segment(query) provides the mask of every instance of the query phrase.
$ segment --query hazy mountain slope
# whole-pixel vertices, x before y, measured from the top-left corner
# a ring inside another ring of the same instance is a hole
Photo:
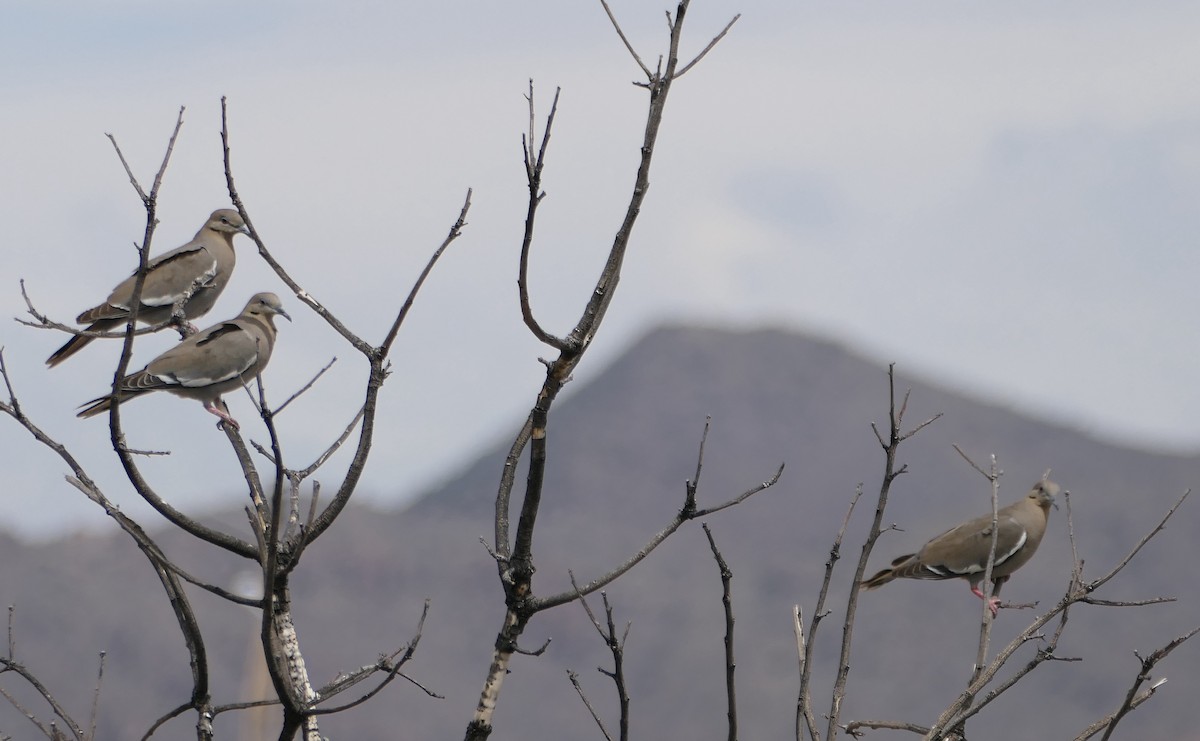
[[[550,421],[550,466],[535,546],[538,593],[566,589],[568,568],[586,581],[641,547],[679,509],[707,414],[713,418],[700,489],[701,503],[719,502],[768,477],[782,461],[788,466],[780,485],[708,520],[733,571],[741,726],[745,738],[792,738],[797,671],[790,605],[814,603],[831,540],[859,481],[867,490],[843,548],[832,613],[818,636],[823,691],[836,653],[842,605],[884,462],[869,424],[886,424],[886,369],[827,343],[782,332],[667,329],[650,334],[587,386],[571,390]],[[474,706],[503,610],[494,564],[478,540],[492,535],[492,507],[503,451],[497,448],[403,513],[383,513],[356,506],[306,554],[293,586],[309,669],[320,682],[407,641],[427,595],[434,605],[411,674],[447,699],[432,700],[401,682],[357,712],[323,721],[325,732],[340,739],[459,737]],[[1094,576],[1120,557],[1200,475],[1200,460],[1120,448],[904,378],[911,392],[909,427],[941,411],[945,416],[901,449],[911,472],[897,480],[887,518],[905,531],[886,534],[871,561],[872,569],[988,505],[987,485],[949,447],[955,442],[982,463],[994,452],[1005,470],[1002,499],[1019,496],[1047,468],[1071,492],[1079,549]],[[76,537],[35,547],[0,537],[0,599],[17,605],[18,652],[85,718],[97,651],[108,650],[101,738],[128,738],[186,696],[186,654],[152,570],[121,536]],[[1085,661],[1046,665],[971,726],[971,740],[1071,738],[1098,715],[1116,707],[1138,668],[1132,650],[1146,652],[1200,622],[1192,564],[1196,559],[1197,506],[1192,504],[1103,596],[1134,599],[1174,593],[1179,603],[1136,610],[1076,609],[1059,653]],[[632,620],[627,649],[635,738],[723,738],[722,608],[717,570],[699,525],[686,528],[608,591],[621,622]],[[980,605],[962,584],[898,583],[862,597],[844,719],[867,717],[927,722],[964,686],[974,656]],[[526,649],[554,640],[541,658],[518,657],[504,686],[494,738],[601,738],[564,675],[577,669],[591,700],[615,723],[612,685],[593,668],[611,661],[580,608],[571,604],[535,619],[525,638]],[[1155,699],[1126,722],[1121,738],[1195,738],[1193,702],[1200,693],[1199,648],[1186,645],[1156,672],[1171,679]],[[195,595],[218,687],[228,690],[250,675],[243,658],[255,630],[249,614]],[[1058,510],[1038,557],[1006,586],[1006,598],[1050,604],[1061,593],[1071,570],[1064,509]],[[163,543],[187,567],[228,584],[241,565],[172,534]],[[1035,612],[1004,611],[997,622],[996,643],[1018,633]],[[0,705],[0,731],[24,739],[33,728]],[[178,722],[155,738],[195,738],[189,723]],[[233,739],[234,723],[224,720],[217,729]]]

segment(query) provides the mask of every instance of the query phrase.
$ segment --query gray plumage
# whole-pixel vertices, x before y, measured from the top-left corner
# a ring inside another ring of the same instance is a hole
[[[904,555],[893,560],[890,567],[861,582],[861,589],[873,589],[899,578],[938,580],[962,578],[967,580],[973,593],[983,599],[983,594],[979,587],[984,578],[988,558],[991,551],[991,534],[992,514],[988,513],[959,525],[931,539],[917,553]],[[998,610],[1000,588],[1014,572],[1030,560],[1045,534],[1050,508],[1060,490],[1058,484],[1042,479],[1023,499],[997,510],[997,534],[992,574],[993,596],[989,605],[994,616]]]
[[[276,336],[274,317],[280,315],[291,320],[274,293],[260,293],[252,297],[238,317],[215,325],[189,337],[151,361],[144,369],[124,377],[117,385],[116,403],[153,391],[164,390],[183,397],[200,400],[206,409],[237,429],[239,425],[228,413],[217,406],[222,394],[252,381],[265,367],[271,356]],[[114,401],[114,395],[110,394],[88,402],[77,416],[92,417],[107,411]]]
[[[175,303],[185,296],[189,290],[194,291],[183,305],[183,316],[189,321],[202,316],[210,310],[228,282],[236,263],[236,255],[232,242],[234,235],[249,233],[237,210],[221,209],[213,212],[192,240],[178,248],[150,260],[141,292],[138,321],[149,324],[158,324],[169,320]],[[112,330],[126,323],[130,316],[136,272],[114,288],[105,302],[80,314],[75,322],[86,325],[87,332]],[[47,366],[54,367],[76,353],[96,338],[82,333],[73,337],[46,360]]]

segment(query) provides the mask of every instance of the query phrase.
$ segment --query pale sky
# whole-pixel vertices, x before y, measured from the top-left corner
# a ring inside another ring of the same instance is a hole
[[[1200,448],[1200,359],[1194,334],[1200,212],[1200,5],[1183,2],[954,3],[869,0],[854,3],[694,0],[684,47],[694,53],[737,12],[743,15],[725,41],[672,91],[649,192],[615,303],[576,380],[585,383],[644,331],[665,322],[790,327],[837,339],[877,361],[1119,442],[1180,451]],[[17,282],[22,277],[39,308],[64,321],[98,302],[134,267],[145,214],[104,134],[115,135],[139,177],[149,184],[181,104],[186,120],[160,198],[155,254],[187,241],[212,209],[228,205],[220,161],[219,98],[228,95],[238,189],[269,248],[304,286],[359,333],[378,343],[424,262],[454,221],[468,186],[475,190],[468,227],[430,279],[397,343],[392,377],[384,389],[375,459],[360,491],[376,501],[400,502],[435,483],[484,447],[509,438],[535,397],[546,352],[521,324],[515,284],[526,193],[519,149],[530,77],[543,115],[556,86],[563,87],[534,252],[534,307],[546,327],[564,333],[578,317],[628,200],[644,119],[646,93],[598,2],[321,3],[112,1],[103,3],[0,3],[0,197],[6,205],[0,314],[24,315]],[[277,290],[297,322],[285,325],[265,381],[278,403],[336,354],[335,370],[280,420],[288,463],[305,466],[352,415],[366,367],[271,274],[242,236],[237,272],[204,326],[234,315],[255,291]],[[75,452],[111,497],[135,515],[143,512],[109,450],[104,419],[76,420],[73,410],[108,386],[120,343],[98,342],[53,372],[42,361],[65,337],[4,321],[0,341],[26,413]],[[241,505],[240,475],[222,436],[198,403],[161,395],[132,402],[123,416],[131,445],[174,452],[144,465],[162,494],[191,512]],[[34,534],[101,524],[104,515],[63,482],[66,467],[3,417],[3,527]],[[611,5],[648,61],[665,47],[664,3],[618,0]],[[229,399],[250,438],[265,437],[247,399]],[[174,341],[165,334],[138,341],[136,368]],[[344,458],[319,477],[328,491],[339,482]]]

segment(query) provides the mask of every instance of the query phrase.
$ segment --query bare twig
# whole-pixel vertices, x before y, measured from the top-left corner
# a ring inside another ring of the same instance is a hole
[[[180,705],[170,710],[154,721],[141,738],[142,741],[146,741],[152,737],[159,728],[171,720],[193,708],[192,703],[188,702]]]
[[[1118,724],[1133,708],[1140,686],[1150,680],[1150,672],[1156,664],[1172,652],[1176,648],[1200,632],[1200,625],[1185,633],[1143,658],[1139,653],[1134,652],[1141,665],[1140,671],[1128,691],[1121,705],[1109,718],[1102,741],[1109,741]],[[1166,680],[1161,680],[1150,687],[1150,694]]]
[[[208,676],[207,653],[198,623],[185,591],[176,575],[183,571],[167,558],[155,541],[150,538],[138,524],[109,502],[96,485],[79,469],[74,477],[67,477],[67,481],[104,509],[106,514],[114,520],[135,542],[154,568],[174,612],[181,633],[189,652],[193,683],[191,696],[186,707],[198,709],[208,703]]]
[[[1105,575],[1085,585],[1085,590],[1089,594],[1105,584],[1124,568],[1150,540],[1158,534],[1165,526],[1167,522],[1188,497],[1191,493],[1190,489],[1185,491],[1160,520],[1158,524],[1139,541],[1124,558],[1120,561]]]
[[[19,279],[20,292],[27,308],[27,313],[34,317],[34,322],[14,316],[14,321],[25,326],[37,329],[50,329],[77,336],[83,336],[99,338],[118,339],[124,338],[127,332],[126,327],[119,330],[99,330],[83,329],[54,321],[43,313],[37,310],[28,294],[24,279]],[[167,321],[142,327],[135,328],[133,332],[134,336],[140,336],[154,333],[169,327],[178,327],[178,321],[173,317]],[[184,302],[190,297],[190,292],[186,292],[177,303]]]
[[[99,655],[99,660],[97,676],[97,682],[93,694],[93,700],[91,708],[88,739],[95,739],[97,723],[99,703],[103,678],[106,652],[101,651]]]
[[[231,163],[230,138],[227,115],[227,99],[222,95],[221,102],[221,134],[226,182],[231,201],[240,214],[248,229],[249,235],[257,246],[260,256],[292,291],[297,298],[311,308],[351,345],[368,358],[372,357],[373,349],[369,344],[347,328],[341,321],[294,280],[268,250],[260,235],[254,226],[235,186]]]
[[[863,487],[861,482],[856,488],[839,530],[830,549],[829,556],[825,564],[823,581],[813,613],[807,641],[804,636],[801,609],[796,605],[795,615],[801,675],[798,695],[795,731],[797,741],[802,741],[801,722],[802,718],[811,738],[815,741],[820,740],[820,733],[816,726],[816,718],[811,699],[811,680],[815,646],[815,637],[824,618],[828,614],[825,607],[835,565],[840,558],[840,547],[854,510],[863,493]]]
[[[310,540],[315,540],[330,526],[349,501],[355,490],[365,468],[372,444],[379,392],[389,372],[385,364],[387,354],[405,317],[421,286],[442,253],[459,235],[465,224],[465,218],[470,206],[471,191],[468,190],[462,209],[450,232],[431,258],[410,291],[404,305],[398,314],[387,337],[379,348],[368,348],[364,351],[370,362],[370,374],[366,385],[358,443],[344,479],[329,504],[312,522],[306,536]],[[230,175],[230,188],[232,193],[232,181]]]
[[[602,625],[593,612],[584,595],[580,592],[573,573],[568,572],[573,587],[580,603],[596,631],[609,649],[613,659],[613,668],[611,672],[598,667],[598,671],[613,680],[617,692],[620,712],[619,721],[619,741],[627,741],[629,737],[629,720],[630,700],[627,689],[624,672],[624,647],[631,625],[627,621],[621,638],[617,637],[613,610],[606,593],[600,592],[605,611],[606,623]],[[572,682],[607,739],[612,738],[584,695],[576,678],[572,678]]]
[[[709,42],[702,51],[695,56],[692,60],[681,67],[675,74],[676,79],[680,78],[702,60],[724,37],[732,27],[740,18],[741,13],[735,15],[717,35],[712,39]]]
[[[751,496],[775,485],[781,477],[783,469],[782,464],[772,477],[737,496],[717,506],[689,513],[682,509],[667,526],[651,537],[648,543],[624,562],[612,570],[580,587],[578,591],[569,591],[543,598],[536,598],[530,602],[534,611],[541,611],[574,600],[579,593],[588,595],[606,586],[643,560],[686,522],[727,508],[743,501]]]
[[[529,255],[532,243],[537,209],[545,195],[541,188],[541,178],[561,89],[557,88],[546,122],[541,143],[536,155],[533,154],[534,122],[534,106],[533,83],[530,79],[527,99],[529,112],[529,138],[522,137],[529,194],[525,224],[519,262],[518,288],[521,313],[526,325],[539,341],[561,351],[570,349],[563,339],[550,334],[543,328],[534,316],[531,305],[528,282]]]
[[[458,217],[444,240],[431,256],[426,265],[414,283],[385,338],[378,350],[379,354],[386,356],[393,344],[400,328],[413,304],[420,289],[443,253],[461,234],[466,224],[466,218],[471,205],[472,190],[468,189]]]
[[[609,19],[622,42],[642,71],[647,78],[653,78],[654,74],[649,69],[642,60],[625,35],[609,6],[605,0],[600,1]]]
[[[888,366],[889,427],[886,441],[874,423],[870,425],[885,454],[885,467],[871,527],[864,542],[853,577],[852,587],[847,600],[846,614],[843,623],[841,648],[838,663],[839,668],[834,682],[826,732],[826,739],[834,739],[838,728],[842,703],[846,693],[854,624],[858,602],[859,590],[871,552],[883,529],[882,524],[891,486],[895,479],[907,472],[907,465],[897,465],[897,455],[900,444],[937,420],[940,414],[926,420],[907,432],[903,432],[903,423],[909,397],[907,391],[898,407],[896,401],[894,363]]]
[[[998,493],[1001,473],[998,469],[996,457],[993,453],[990,457],[990,468],[988,472],[981,472],[990,485],[991,520],[989,529],[990,533],[990,541],[988,555],[985,565],[982,587],[982,608],[978,649],[975,663],[967,685],[971,686],[978,677],[986,661],[990,642],[993,617],[991,603],[994,587],[993,576],[999,532],[998,521]],[[966,734],[961,725],[956,728],[961,736]],[[971,465],[979,470],[978,466]]]
[[[804,621],[803,608],[798,604],[794,604],[792,614],[800,677],[800,687],[798,693],[795,722],[794,728],[796,741],[803,741],[803,726],[807,726],[811,738],[817,738],[815,715],[813,715],[809,682],[806,678],[811,676],[811,671],[807,657],[808,653],[808,643],[804,631]]]
[[[920,725],[897,721],[875,720],[858,720],[846,724],[845,729],[847,735],[860,739],[864,734],[862,729],[882,729],[907,731],[919,735],[924,735],[928,733],[928,729]]]
[[[143,202],[148,206],[155,200],[170,159],[178,134],[182,126],[185,107],[180,107],[173,133],[170,138],[162,163],[155,177],[149,195],[143,190],[120,149],[113,134],[107,132],[105,135],[113,145],[117,155],[129,178],[132,185]]]
[[[322,376],[338,361],[335,355],[328,364],[318,371],[315,376],[290,396],[278,407],[273,411],[273,415],[277,416],[289,405],[296,399],[311,388],[316,382]]]
[[[577,693],[607,741],[612,741],[612,737],[594,708],[586,696],[579,681],[578,674],[572,670],[568,669],[567,674],[569,679]]]
[[[53,714],[63,722],[77,741],[82,741],[86,738],[84,728],[72,719],[65,709],[36,675],[23,664],[7,658],[0,657],[0,672],[12,672],[20,677],[33,688],[42,699],[50,707]],[[53,738],[46,726],[39,722],[34,714],[20,705],[15,699],[6,692],[0,690],[9,702],[21,711],[23,715],[41,729],[48,738]]]
[[[353,701],[336,707],[316,709],[313,714],[323,715],[337,713],[360,705],[375,696],[398,676],[402,676],[434,697],[441,697],[403,674],[399,671],[414,655],[422,635],[425,622],[432,602],[426,597],[414,636],[403,649],[395,652],[389,656],[381,656],[376,664],[365,667],[322,688],[317,692],[322,702],[342,692],[361,681],[374,672],[383,671],[387,673],[377,686]]]
[[[288,545],[292,554],[287,569],[292,570],[298,564],[305,549],[311,541],[310,534],[313,529],[313,524],[317,515],[320,492],[320,484],[317,480],[312,483],[312,492],[306,522],[298,532],[288,537]]]
[[[348,439],[350,435],[363,417],[365,412],[365,406],[360,408],[354,417],[346,426],[337,439],[333,442],[309,465],[302,469],[284,469],[286,475],[299,481],[305,480],[318,470],[329,458],[333,456]],[[253,441],[251,443],[262,456],[273,464],[275,463],[274,454],[258,443]]]
[[[713,535],[706,522],[701,525],[707,537],[712,552],[719,569],[722,586],[722,601],[725,619],[725,635],[724,639],[727,706],[728,741],[736,741],[738,737],[737,709],[735,677],[734,632],[735,618],[732,607],[731,588],[732,573],[717,546]]]

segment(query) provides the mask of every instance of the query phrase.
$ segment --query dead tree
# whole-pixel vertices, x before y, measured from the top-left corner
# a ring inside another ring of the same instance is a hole
[[[281,713],[279,739],[320,739],[319,717],[357,707],[397,678],[417,647],[429,604],[423,610],[407,643],[321,687],[309,680],[293,609],[290,579],[309,545],[329,530],[352,497],[371,455],[380,394],[389,375],[389,356],[418,293],[443,252],[461,235],[471,203],[470,189],[445,240],[433,252],[383,337],[372,341],[355,332],[295,278],[272,253],[235,184],[228,112],[222,99],[223,164],[229,196],[247,226],[258,253],[296,297],[325,322],[368,363],[361,408],[345,415],[343,430],[329,441],[327,449],[304,467],[288,467],[277,428],[280,413],[321,378],[328,366],[280,404],[271,404],[262,377],[250,389],[267,432],[266,442],[247,441],[234,425],[220,424],[246,485],[248,536],[211,527],[172,505],[141,473],[138,458],[165,452],[136,449],[127,444],[118,403],[108,409],[109,444],[136,493],[174,527],[211,546],[252,562],[261,574],[261,592],[248,598],[225,586],[204,582],[173,562],[142,525],[120,511],[69,450],[53,438],[22,410],[16,387],[0,354],[0,367],[8,392],[0,409],[61,458],[71,471],[67,481],[100,507],[137,544],[158,575],[188,649],[192,677],[190,694],[160,716],[144,735],[147,739],[168,722],[190,712],[198,740],[213,739],[213,721],[219,714],[275,704]],[[725,503],[701,508],[695,499],[700,463],[678,514],[647,546],[618,566],[570,592],[541,597],[533,592],[534,555],[533,540],[547,462],[546,437],[552,404],[589,348],[614,297],[635,224],[650,181],[650,167],[670,88],[725,35],[733,21],[689,61],[680,62],[680,43],[689,0],[682,0],[668,19],[668,52],[652,71],[630,45],[610,12],[614,27],[644,74],[650,104],[634,189],[603,270],[577,324],[562,338],[549,333],[534,316],[527,279],[535,215],[543,196],[541,180],[558,98],[556,93],[539,145],[535,145],[533,88],[529,95],[529,133],[525,143],[529,204],[519,260],[519,307],[528,329],[559,356],[546,364],[546,376],[529,417],[513,444],[496,499],[495,540],[492,551],[505,592],[505,615],[478,710],[468,726],[467,738],[487,737],[502,678],[523,630],[533,616],[596,591],[625,573],[685,522],[727,508],[774,484],[783,469]],[[266,661],[275,697],[215,704],[203,631],[189,602],[187,584],[259,612],[261,649]],[[111,142],[147,214],[131,304],[139,306],[156,227],[160,189],[184,120],[182,108],[151,186],[144,190],[113,137]],[[57,720],[41,723],[37,713],[21,708],[49,739],[61,736],[60,723],[76,739],[92,738],[90,734],[10,650],[0,669],[20,677],[37,691]],[[354,446],[352,463],[332,494],[324,496],[314,474],[347,442]],[[135,336],[181,323],[178,304],[171,322],[138,330],[136,307],[122,333],[122,352],[113,376],[113,392],[128,370]],[[528,447],[530,466],[515,535],[509,536],[509,512],[517,462]],[[30,326],[80,333],[40,312],[26,295]],[[350,700],[341,699],[348,690],[373,677],[373,686]]]

